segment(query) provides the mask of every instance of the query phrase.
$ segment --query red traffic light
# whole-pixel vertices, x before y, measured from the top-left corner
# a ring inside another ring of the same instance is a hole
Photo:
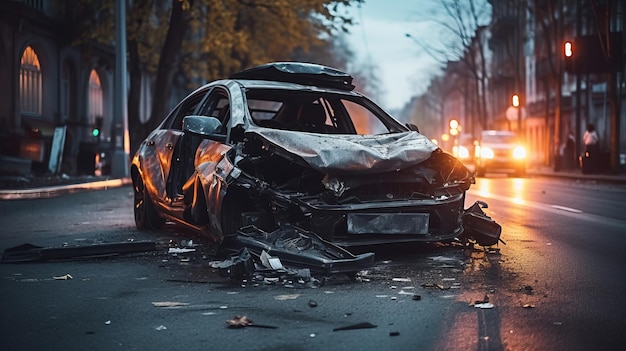
[[[564,44],[564,56],[567,58],[569,58],[573,56],[573,43],[570,41],[566,41]]]
[[[515,107],[519,107],[520,105],[520,99],[518,94],[513,94],[511,100],[512,106]]]

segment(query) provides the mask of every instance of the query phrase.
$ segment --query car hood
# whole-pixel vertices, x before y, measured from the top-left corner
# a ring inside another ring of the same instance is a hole
[[[248,140],[254,139],[263,141],[264,147],[275,153],[292,159],[295,157],[302,160],[311,167],[324,173],[343,174],[358,172],[362,174],[367,173],[381,173],[406,168],[421,163],[429,158],[438,147],[427,138],[417,132],[411,131],[399,133],[379,135],[331,135],[299,132],[253,127],[247,131]]]

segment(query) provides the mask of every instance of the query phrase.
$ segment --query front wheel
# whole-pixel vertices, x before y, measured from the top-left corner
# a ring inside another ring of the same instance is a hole
[[[164,221],[157,213],[151,200],[142,178],[139,174],[134,181],[134,215],[136,227],[143,230],[153,230],[158,229],[163,225]]]

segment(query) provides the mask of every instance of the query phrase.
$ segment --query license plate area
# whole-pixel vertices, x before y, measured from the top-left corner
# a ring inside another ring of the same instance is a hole
[[[424,235],[428,234],[429,214],[425,213],[403,213],[399,214],[379,213],[362,213],[358,214],[347,214],[347,230],[349,234],[394,234],[417,235]]]

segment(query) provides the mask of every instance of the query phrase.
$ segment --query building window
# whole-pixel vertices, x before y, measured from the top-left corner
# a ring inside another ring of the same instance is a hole
[[[41,115],[42,111],[42,76],[40,64],[37,56],[34,50],[29,45],[24,51],[21,59],[20,72],[20,104],[21,112],[30,114]]]
[[[92,69],[90,76],[89,83],[89,106],[88,123],[94,124],[96,120],[96,117],[103,117],[103,94],[101,86],[100,79],[95,69]]]

